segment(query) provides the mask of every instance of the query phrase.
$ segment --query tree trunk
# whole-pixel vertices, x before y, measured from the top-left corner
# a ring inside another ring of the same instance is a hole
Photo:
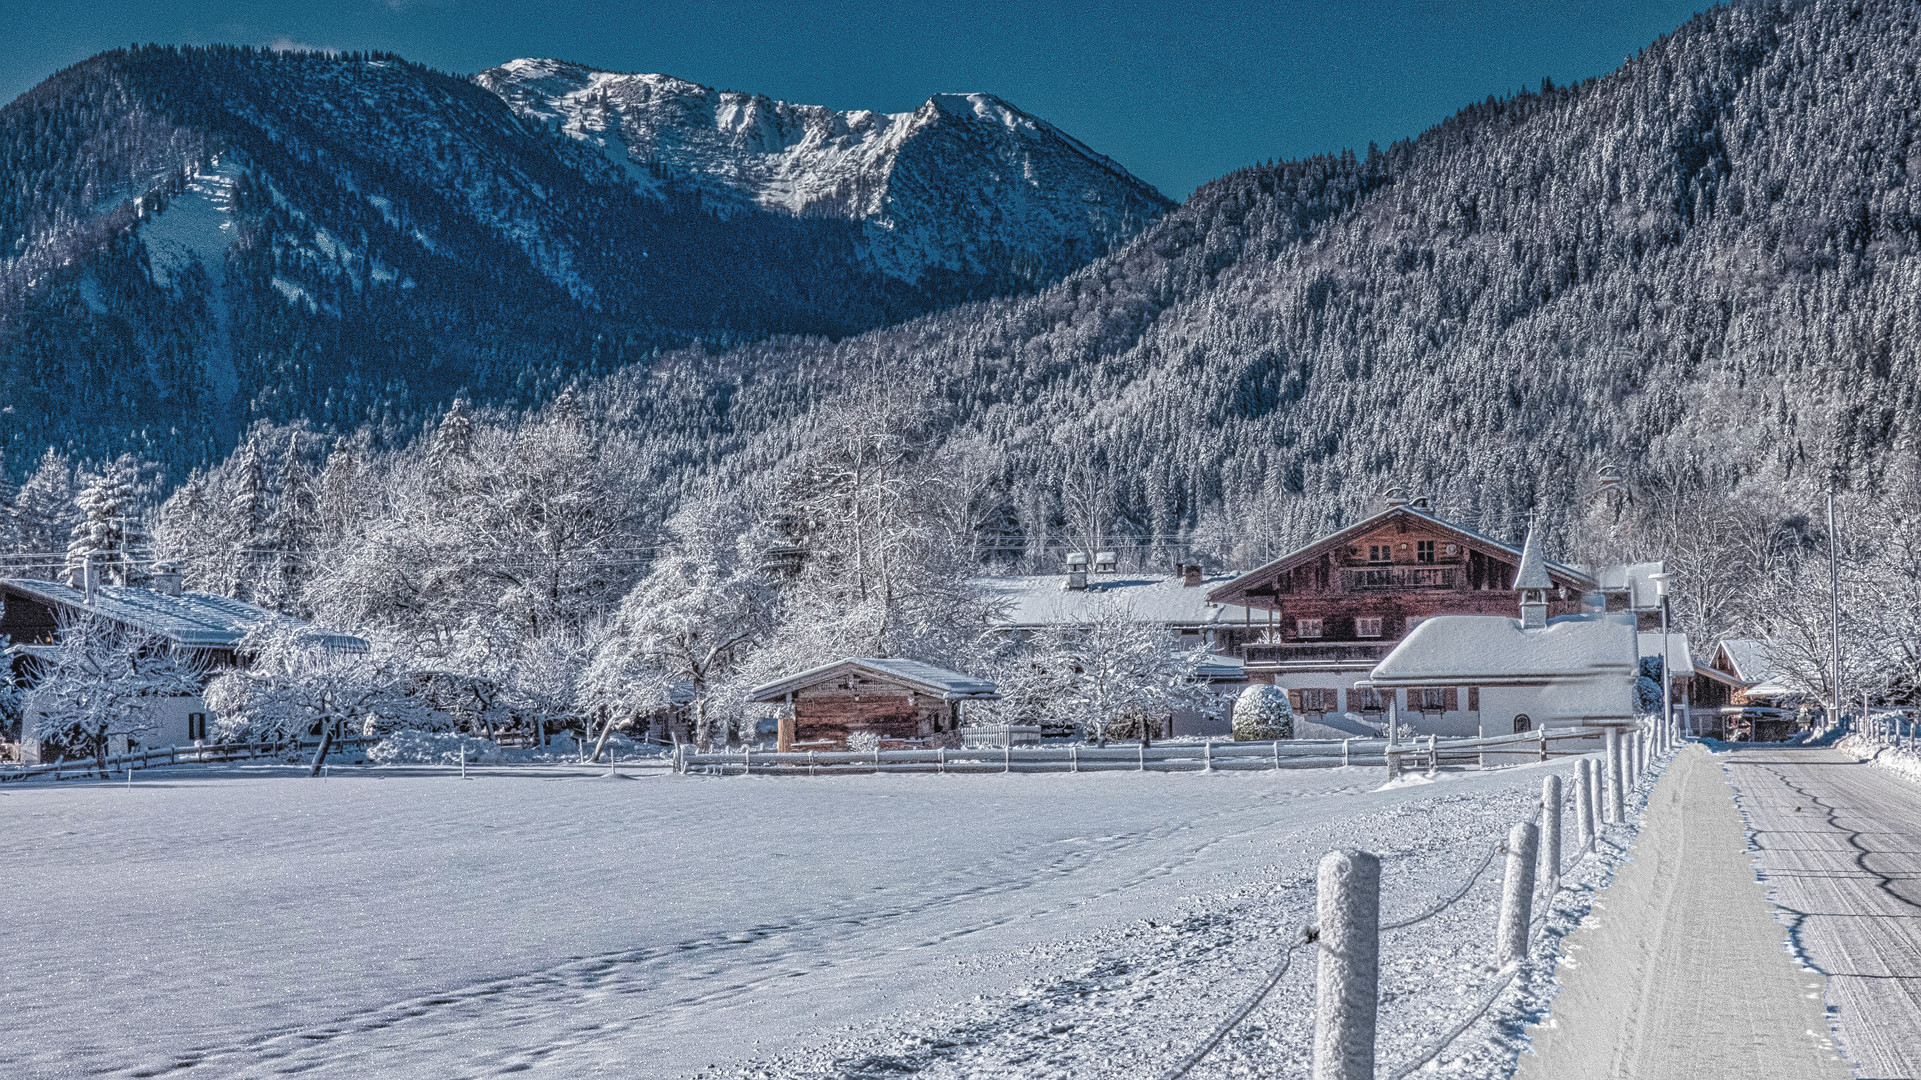
[[[108,737],[105,725],[101,725],[93,735],[90,741],[94,744],[95,758],[99,776],[103,780],[108,779],[109,773],[107,762]]]
[[[310,776],[315,777],[319,776],[333,743],[335,725],[330,721],[322,721],[321,741],[310,769]]]
[[[602,728],[597,738],[594,750],[589,760],[595,764],[599,761],[614,724],[614,719],[604,706],[601,710],[603,721]]]

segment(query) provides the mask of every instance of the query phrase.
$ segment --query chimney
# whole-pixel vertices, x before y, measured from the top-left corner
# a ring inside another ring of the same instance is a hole
[[[183,574],[177,563],[157,563],[152,572],[150,588],[153,592],[172,597],[180,597],[182,593]]]
[[[1181,568],[1183,586],[1189,588],[1200,587],[1203,583],[1203,569],[1201,565],[1195,564],[1188,564]]]
[[[1409,505],[1411,508],[1424,511],[1430,509],[1430,503],[1428,497],[1422,496],[1417,496],[1410,500]]]
[[[1063,587],[1070,590],[1083,590],[1087,588],[1087,555],[1083,552],[1073,552],[1066,555],[1066,578]]]
[[[1409,505],[1411,501],[1405,489],[1397,486],[1389,488],[1384,492],[1382,497],[1386,508],[1400,507]]]

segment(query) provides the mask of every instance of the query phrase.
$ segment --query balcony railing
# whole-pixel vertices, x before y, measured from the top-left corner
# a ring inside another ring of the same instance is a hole
[[[1247,644],[1242,647],[1243,657],[1250,664],[1321,663],[1336,662],[1363,662],[1374,663],[1384,659],[1393,646],[1394,642],[1306,642],[1296,643]]]
[[[1400,588],[1454,588],[1456,569],[1447,567],[1397,566],[1383,566],[1345,570],[1347,587],[1352,590]]]

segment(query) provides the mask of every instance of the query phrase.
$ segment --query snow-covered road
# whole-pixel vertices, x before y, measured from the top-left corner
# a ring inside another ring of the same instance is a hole
[[[0,1045],[0,1076],[148,1075],[186,1065],[185,1076],[241,1077],[305,1070],[321,1076],[443,1077],[529,1070],[555,1076],[811,1075],[1134,1076],[1164,1068],[1247,992],[1313,906],[1312,866],[1331,847],[1364,846],[1383,853],[1387,913],[1413,910],[1454,885],[1490,839],[1530,812],[1543,770],[1553,764],[1378,790],[1380,771],[928,777],[598,779],[570,769],[500,768],[463,783],[442,771],[346,771],[313,781],[269,769],[145,774],[133,784],[60,784],[0,788],[0,902],[7,912],[1,990],[13,1036]],[[1384,949],[1383,1036],[1404,1045],[1464,1011],[1488,981],[1495,874],[1457,912]],[[1303,1075],[1307,978],[1293,979],[1195,1075]],[[1468,1042],[1469,1072],[1501,1058]]]
[[[1725,755],[1727,771],[1739,795],[1771,899],[1784,910],[1802,957],[1827,977],[1827,1000],[1843,1052],[1865,1078],[1921,1078],[1921,785],[1836,749],[1765,747],[1739,748]]]
[[[1518,1080],[1609,1080],[1620,1076],[1651,1080],[1699,1080],[1739,1077],[1749,1080],[1846,1080],[1852,1074],[1835,1051],[1821,1002],[1824,979],[1796,963],[1785,949],[1787,937],[1754,874],[1752,857],[1728,783],[1715,756],[1697,744],[1681,749],[1651,793],[1631,859],[1594,903],[1594,913],[1567,941],[1560,988],[1548,1019],[1533,1030],[1533,1051],[1519,1057]]]

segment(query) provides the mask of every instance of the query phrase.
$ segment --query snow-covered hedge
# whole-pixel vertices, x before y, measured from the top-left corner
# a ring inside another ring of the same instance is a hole
[[[1235,741],[1262,741],[1293,738],[1293,716],[1286,691],[1269,684],[1253,684],[1244,689],[1235,702],[1232,718],[1232,732]]]
[[[461,751],[464,746],[467,763],[490,764],[506,760],[504,750],[492,741],[476,737],[414,729],[404,729],[393,732],[368,750],[368,760],[379,765],[408,764],[456,765],[461,761]]]

